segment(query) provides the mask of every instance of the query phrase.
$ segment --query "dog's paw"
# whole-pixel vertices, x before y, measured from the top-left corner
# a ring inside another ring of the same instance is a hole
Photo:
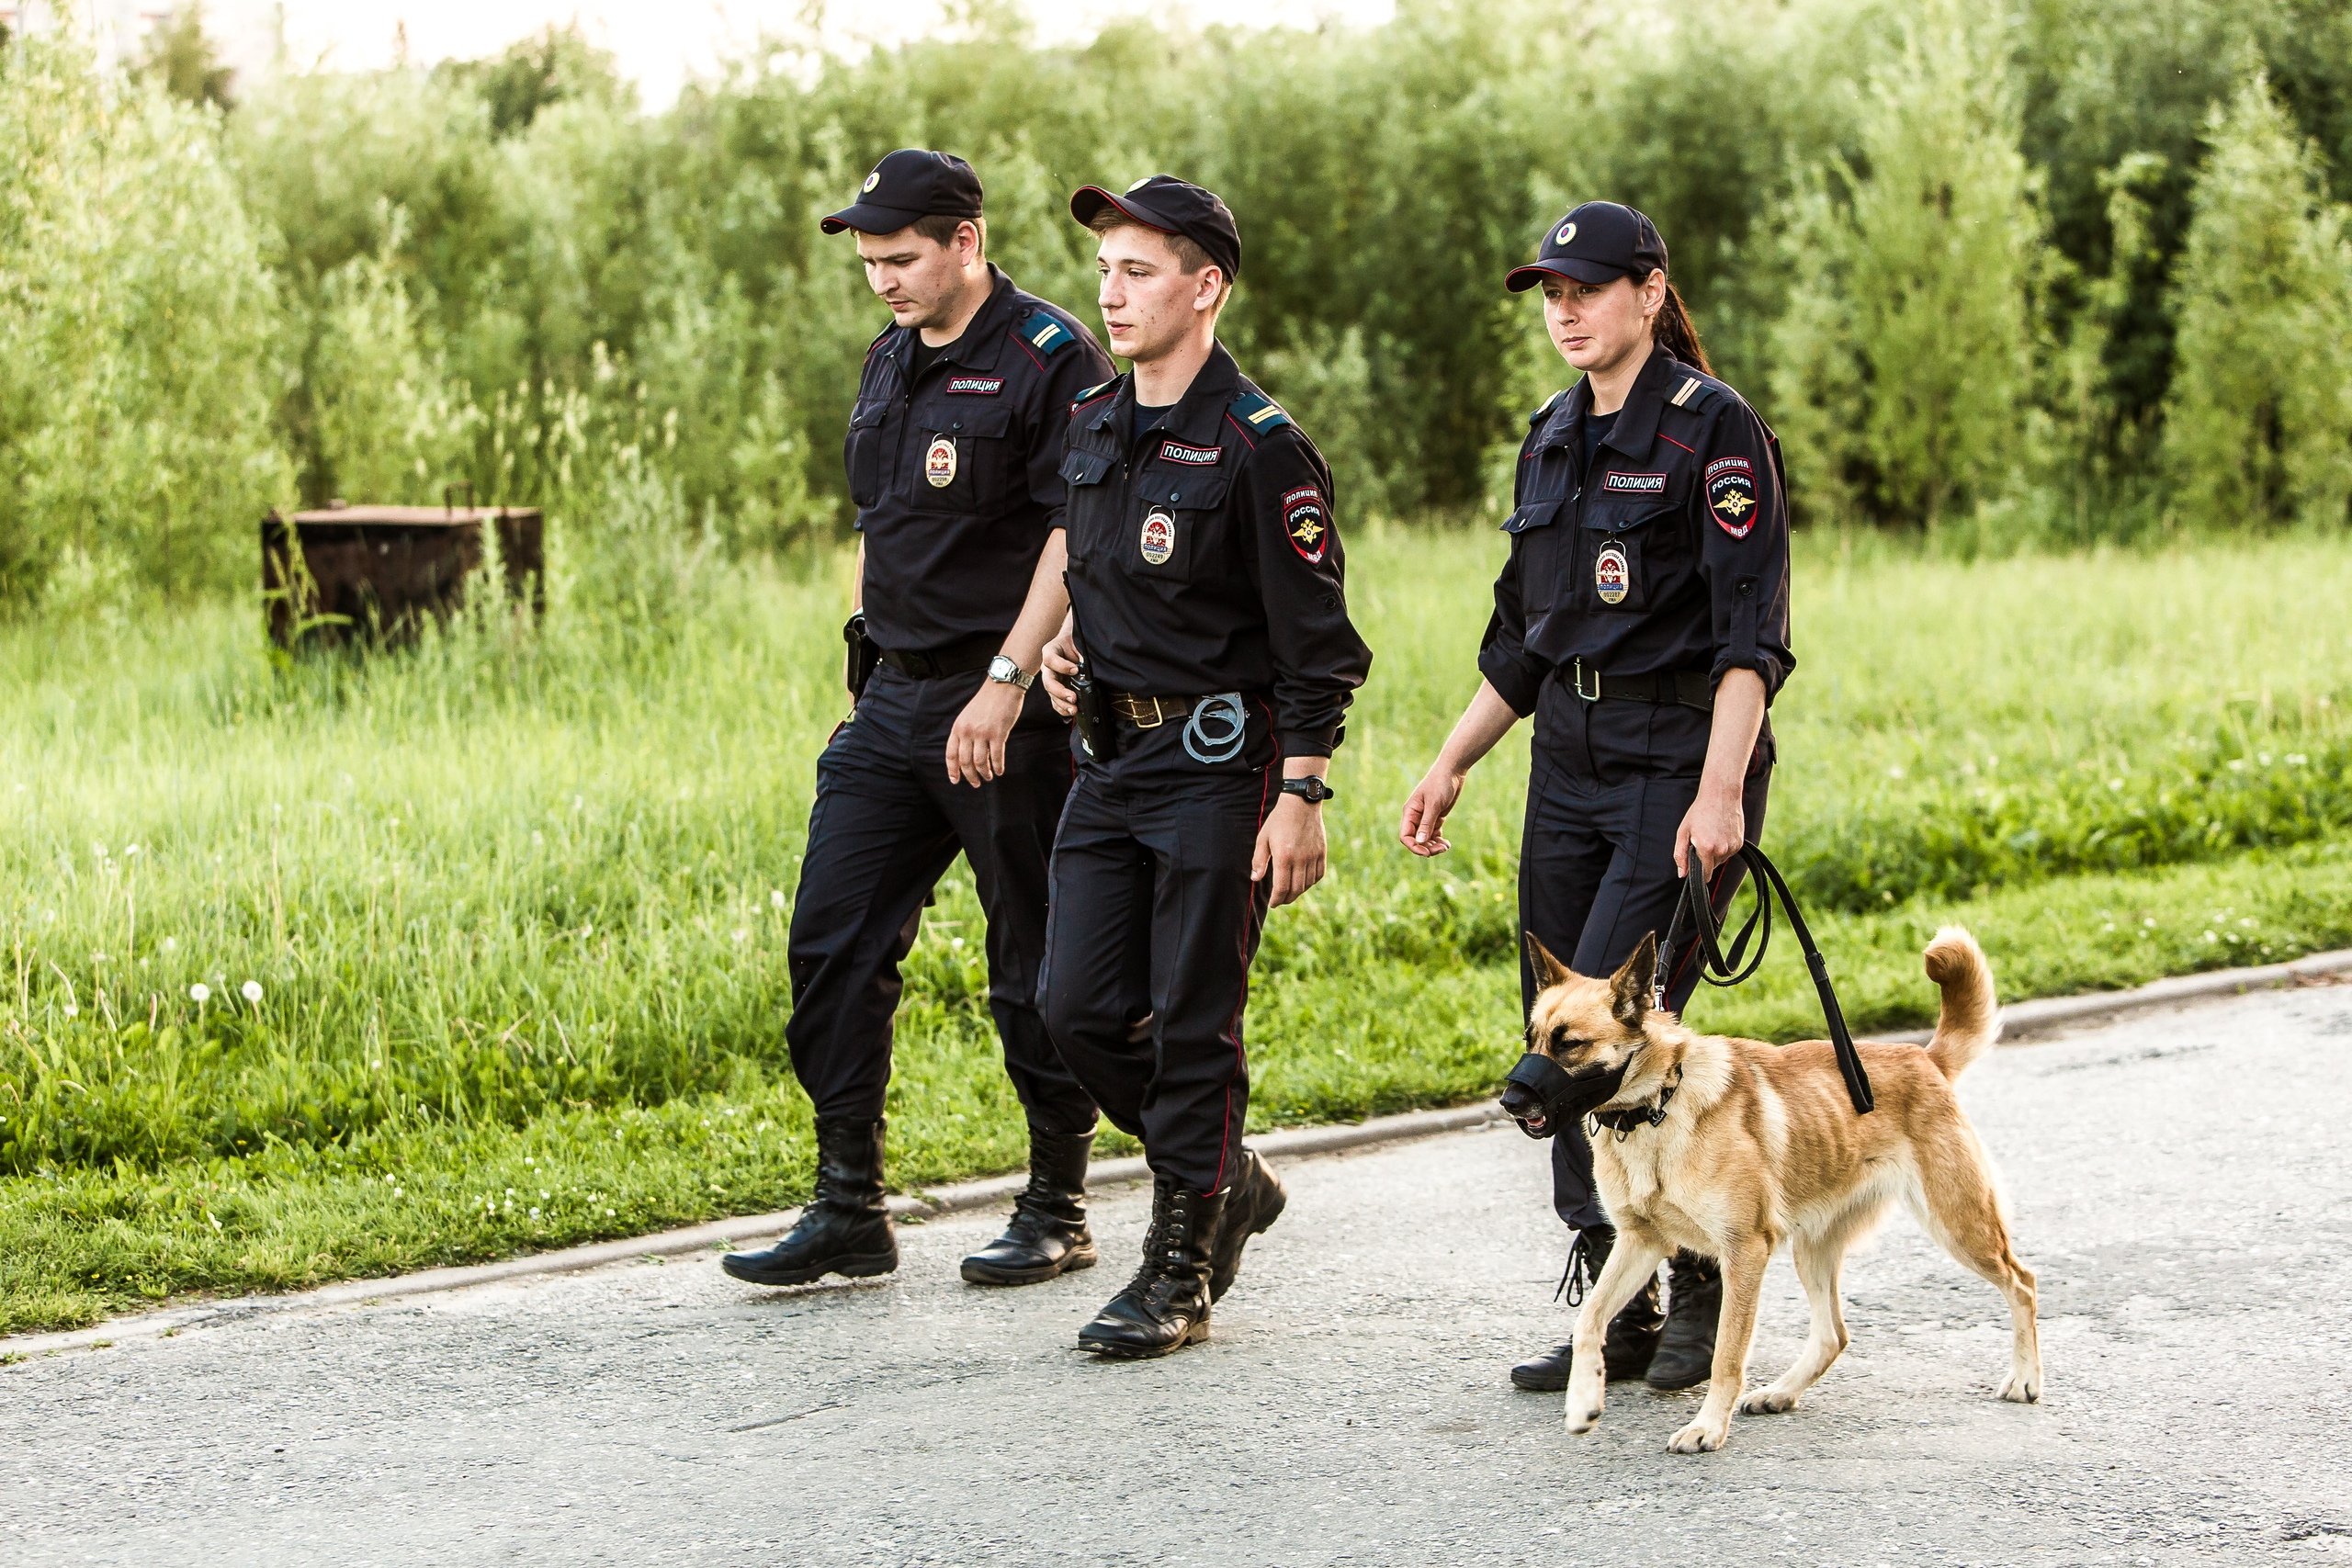
[[[1569,1434],[1580,1436],[1590,1432],[1597,1427],[1603,1411],[1598,1403],[1583,1405],[1572,1403],[1566,1407],[1566,1428]]]
[[[2023,1404],[2039,1404],[2041,1389],[2041,1379],[2039,1368],[2028,1372],[2013,1371],[1999,1389],[1999,1397],[2006,1401]]]
[[[1737,1412],[1743,1415],[1755,1415],[1784,1413],[1797,1408],[1801,1399],[1801,1391],[1786,1391],[1770,1387],[1746,1394],[1737,1404]]]
[[[1713,1427],[1702,1422],[1695,1421],[1674,1435],[1669,1443],[1669,1451],[1678,1454],[1693,1454],[1715,1451],[1723,1447],[1727,1438],[1727,1427]]]

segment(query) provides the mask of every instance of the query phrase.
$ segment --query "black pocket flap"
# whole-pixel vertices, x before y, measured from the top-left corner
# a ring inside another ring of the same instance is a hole
[[[963,437],[1002,438],[1010,432],[1013,414],[1012,407],[974,399],[972,407],[951,407],[932,411],[922,416],[922,425],[927,432]]]
[[[854,430],[873,428],[886,423],[891,403],[886,399],[877,399],[873,401],[856,406],[854,410],[849,427]]]
[[[1654,498],[1595,498],[1589,502],[1582,523],[1584,528],[1613,534],[1623,534],[1645,525],[1657,519],[1675,514],[1680,508]]]
[[[1112,465],[1112,459],[1107,456],[1074,449],[1067,452],[1057,470],[1060,476],[1070,484],[1084,485],[1100,482],[1107,474]]]
[[[1502,531],[1514,536],[1553,525],[1564,502],[1564,497],[1528,502],[1514,511],[1502,525]]]
[[[1227,476],[1221,474],[1180,473],[1172,474],[1146,475],[1137,487],[1137,495],[1147,502],[1190,509],[1203,509],[1216,506],[1224,500],[1230,483]]]

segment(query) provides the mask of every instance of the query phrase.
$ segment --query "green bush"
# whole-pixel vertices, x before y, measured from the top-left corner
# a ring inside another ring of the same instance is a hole
[[[2211,122],[2212,153],[2198,184],[2175,294],[2180,366],[2168,400],[2164,454],[2186,512],[2232,526],[2259,526],[2293,521],[2342,525],[2352,499],[2352,243],[2347,243],[2345,209],[2324,197],[2316,150],[2301,143],[2260,75],[2248,81]]]

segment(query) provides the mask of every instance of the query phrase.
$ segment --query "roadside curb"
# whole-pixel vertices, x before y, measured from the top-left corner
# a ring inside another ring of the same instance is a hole
[[[17,1359],[167,1337],[193,1327],[214,1326],[256,1317],[384,1302],[557,1273],[575,1272],[622,1261],[699,1252],[788,1229],[798,1210],[728,1218],[644,1236],[592,1244],[479,1265],[442,1268],[395,1277],[345,1281],[305,1292],[204,1302],[112,1320],[85,1329],[0,1337],[0,1356]],[[2319,982],[2352,973],[2352,950],[2340,950],[2285,963],[2170,977],[2122,991],[2029,1000],[2002,1009],[2003,1041],[2013,1044],[2072,1025],[2155,1007]],[[1498,1106],[1491,1103],[1396,1114],[1356,1123],[1275,1130],[1250,1141],[1269,1156],[1295,1157],[1350,1150],[1482,1126],[1501,1119]],[[910,1221],[1007,1202],[1025,1185],[1025,1174],[1016,1173],[954,1184],[917,1196],[892,1197],[893,1213]],[[1090,1172],[1090,1186],[1107,1187],[1148,1179],[1148,1171],[1139,1156],[1098,1161]],[[1931,1030],[1869,1035],[1884,1043],[1925,1043]]]
[[[633,1259],[695,1253],[768,1235],[791,1227],[797,1209],[728,1218],[644,1236],[592,1244],[483,1264],[436,1269],[394,1277],[349,1280],[302,1292],[204,1302],[114,1319],[85,1329],[0,1337],[0,1355],[27,1358],[175,1335],[185,1329],[216,1326],[258,1317],[379,1303],[551,1274],[574,1272]],[[1483,1125],[1501,1118],[1498,1106],[1486,1104],[1377,1117],[1363,1122],[1276,1130],[1250,1140],[1266,1156],[1296,1157],[1385,1144]],[[1024,1172],[949,1185],[917,1196],[892,1196],[892,1213],[911,1221],[1007,1202],[1027,1184]],[[1149,1172],[1140,1156],[1097,1161],[1088,1173],[1091,1189],[1148,1180]]]
[[[2029,1000],[2002,1008],[2002,1042],[2021,1043],[2069,1025],[2165,1005],[2324,981],[2352,972],[2352,950],[2337,950],[2279,964],[2221,970],[2168,977],[2127,990]],[[1869,1038],[1888,1043],[1926,1043],[1933,1030],[1919,1030],[1875,1034]]]

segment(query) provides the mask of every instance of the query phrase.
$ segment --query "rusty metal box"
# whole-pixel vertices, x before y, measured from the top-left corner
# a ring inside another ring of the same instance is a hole
[[[535,612],[542,605],[543,517],[538,508],[337,505],[283,516],[274,511],[262,522],[263,583],[270,638],[283,648],[335,646],[353,639],[397,641],[413,637],[425,616],[444,617],[462,602],[465,580],[482,564],[484,525],[496,529],[505,591]]]

